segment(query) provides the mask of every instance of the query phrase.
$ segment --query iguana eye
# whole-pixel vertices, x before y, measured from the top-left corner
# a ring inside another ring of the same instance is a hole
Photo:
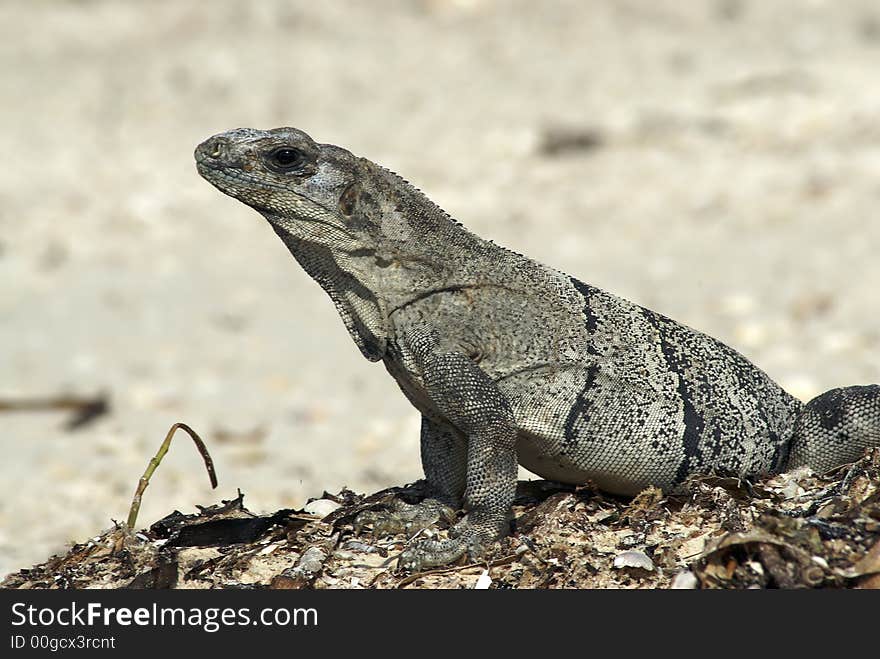
[[[288,147],[281,147],[274,150],[268,154],[268,159],[270,163],[279,169],[287,171],[297,168],[303,161],[303,154],[296,149]]]

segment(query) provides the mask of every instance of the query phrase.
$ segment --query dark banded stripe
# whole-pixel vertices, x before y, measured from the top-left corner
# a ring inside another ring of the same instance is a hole
[[[676,375],[677,383],[677,393],[683,405],[683,416],[684,430],[682,441],[684,456],[678,467],[674,480],[675,485],[684,482],[690,471],[691,467],[702,463],[702,456],[700,448],[700,442],[705,425],[705,421],[693,404],[693,398],[689,389],[685,373],[686,364],[674,346],[669,342],[666,327],[673,322],[666,318],[643,308],[643,313],[646,319],[657,331],[661,351],[669,371]]]

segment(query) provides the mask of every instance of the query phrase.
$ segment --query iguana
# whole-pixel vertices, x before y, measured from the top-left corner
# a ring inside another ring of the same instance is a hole
[[[547,479],[578,484],[590,481],[607,492],[632,496],[651,484],[674,493],[692,473],[722,473],[748,477],[807,465],[819,472],[859,458],[866,447],[880,444],[880,385],[835,388],[803,405],[735,350],[704,334],[472,234],[397,174],[337,146],[317,143],[299,129],[279,128],[271,130],[237,129],[209,138],[194,150],[199,174],[221,191],[260,212],[308,274],[327,292],[363,356],[383,364],[421,415],[421,461],[432,496],[413,506],[399,505],[398,518],[409,519],[449,506],[467,513],[444,540],[425,538],[412,542],[399,557],[401,566],[410,569],[446,564],[468,554],[474,556],[508,529],[519,464]]]

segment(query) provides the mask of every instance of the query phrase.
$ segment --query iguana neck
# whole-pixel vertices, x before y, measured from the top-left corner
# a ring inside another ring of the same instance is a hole
[[[485,273],[491,271],[492,253],[500,248],[469,232],[415,188],[392,172],[371,163],[373,170],[367,180],[371,183],[362,196],[363,211],[381,216],[382,231],[372,246],[353,248],[347,245],[331,248],[300,239],[279,228],[276,222],[271,223],[292,254],[306,271],[329,295],[349,332],[364,356],[371,361],[382,360],[391,331],[390,312],[436,290],[479,284]]]
[[[370,171],[370,198],[364,202],[364,211],[380,216],[382,229],[372,254],[355,257],[344,256],[366,284],[391,310],[422,296],[430,290],[479,283],[491,269],[500,248],[470,232],[417,189],[393,172],[367,161]]]

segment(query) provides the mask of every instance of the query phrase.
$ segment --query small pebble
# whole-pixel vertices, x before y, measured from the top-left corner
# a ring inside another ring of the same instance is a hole
[[[643,552],[636,550],[631,550],[620,553],[614,558],[613,565],[614,568],[622,568],[626,567],[635,568],[640,568],[649,571],[654,571],[654,565],[651,559]]]
[[[795,481],[789,481],[780,491],[786,500],[795,498],[801,495],[805,492]]]
[[[484,570],[480,575],[477,580],[474,586],[474,589],[487,589],[491,586],[492,580],[489,574],[488,570]]]
[[[343,546],[343,550],[348,550],[352,552],[369,553],[376,553],[380,551],[378,547],[356,540],[348,540]]]
[[[696,589],[698,586],[698,581],[696,576],[690,571],[682,571],[675,575],[670,586],[671,589]]]
[[[311,547],[303,553],[298,562],[296,569],[304,573],[316,574],[320,570],[327,556],[322,550],[316,547]]]
[[[258,553],[259,557],[273,553],[280,545],[276,543],[272,543],[274,544],[269,544],[264,547]]]
[[[323,518],[339,508],[340,508],[340,504],[334,501],[327,499],[319,499],[305,504],[304,511],[307,513],[319,516]]]

